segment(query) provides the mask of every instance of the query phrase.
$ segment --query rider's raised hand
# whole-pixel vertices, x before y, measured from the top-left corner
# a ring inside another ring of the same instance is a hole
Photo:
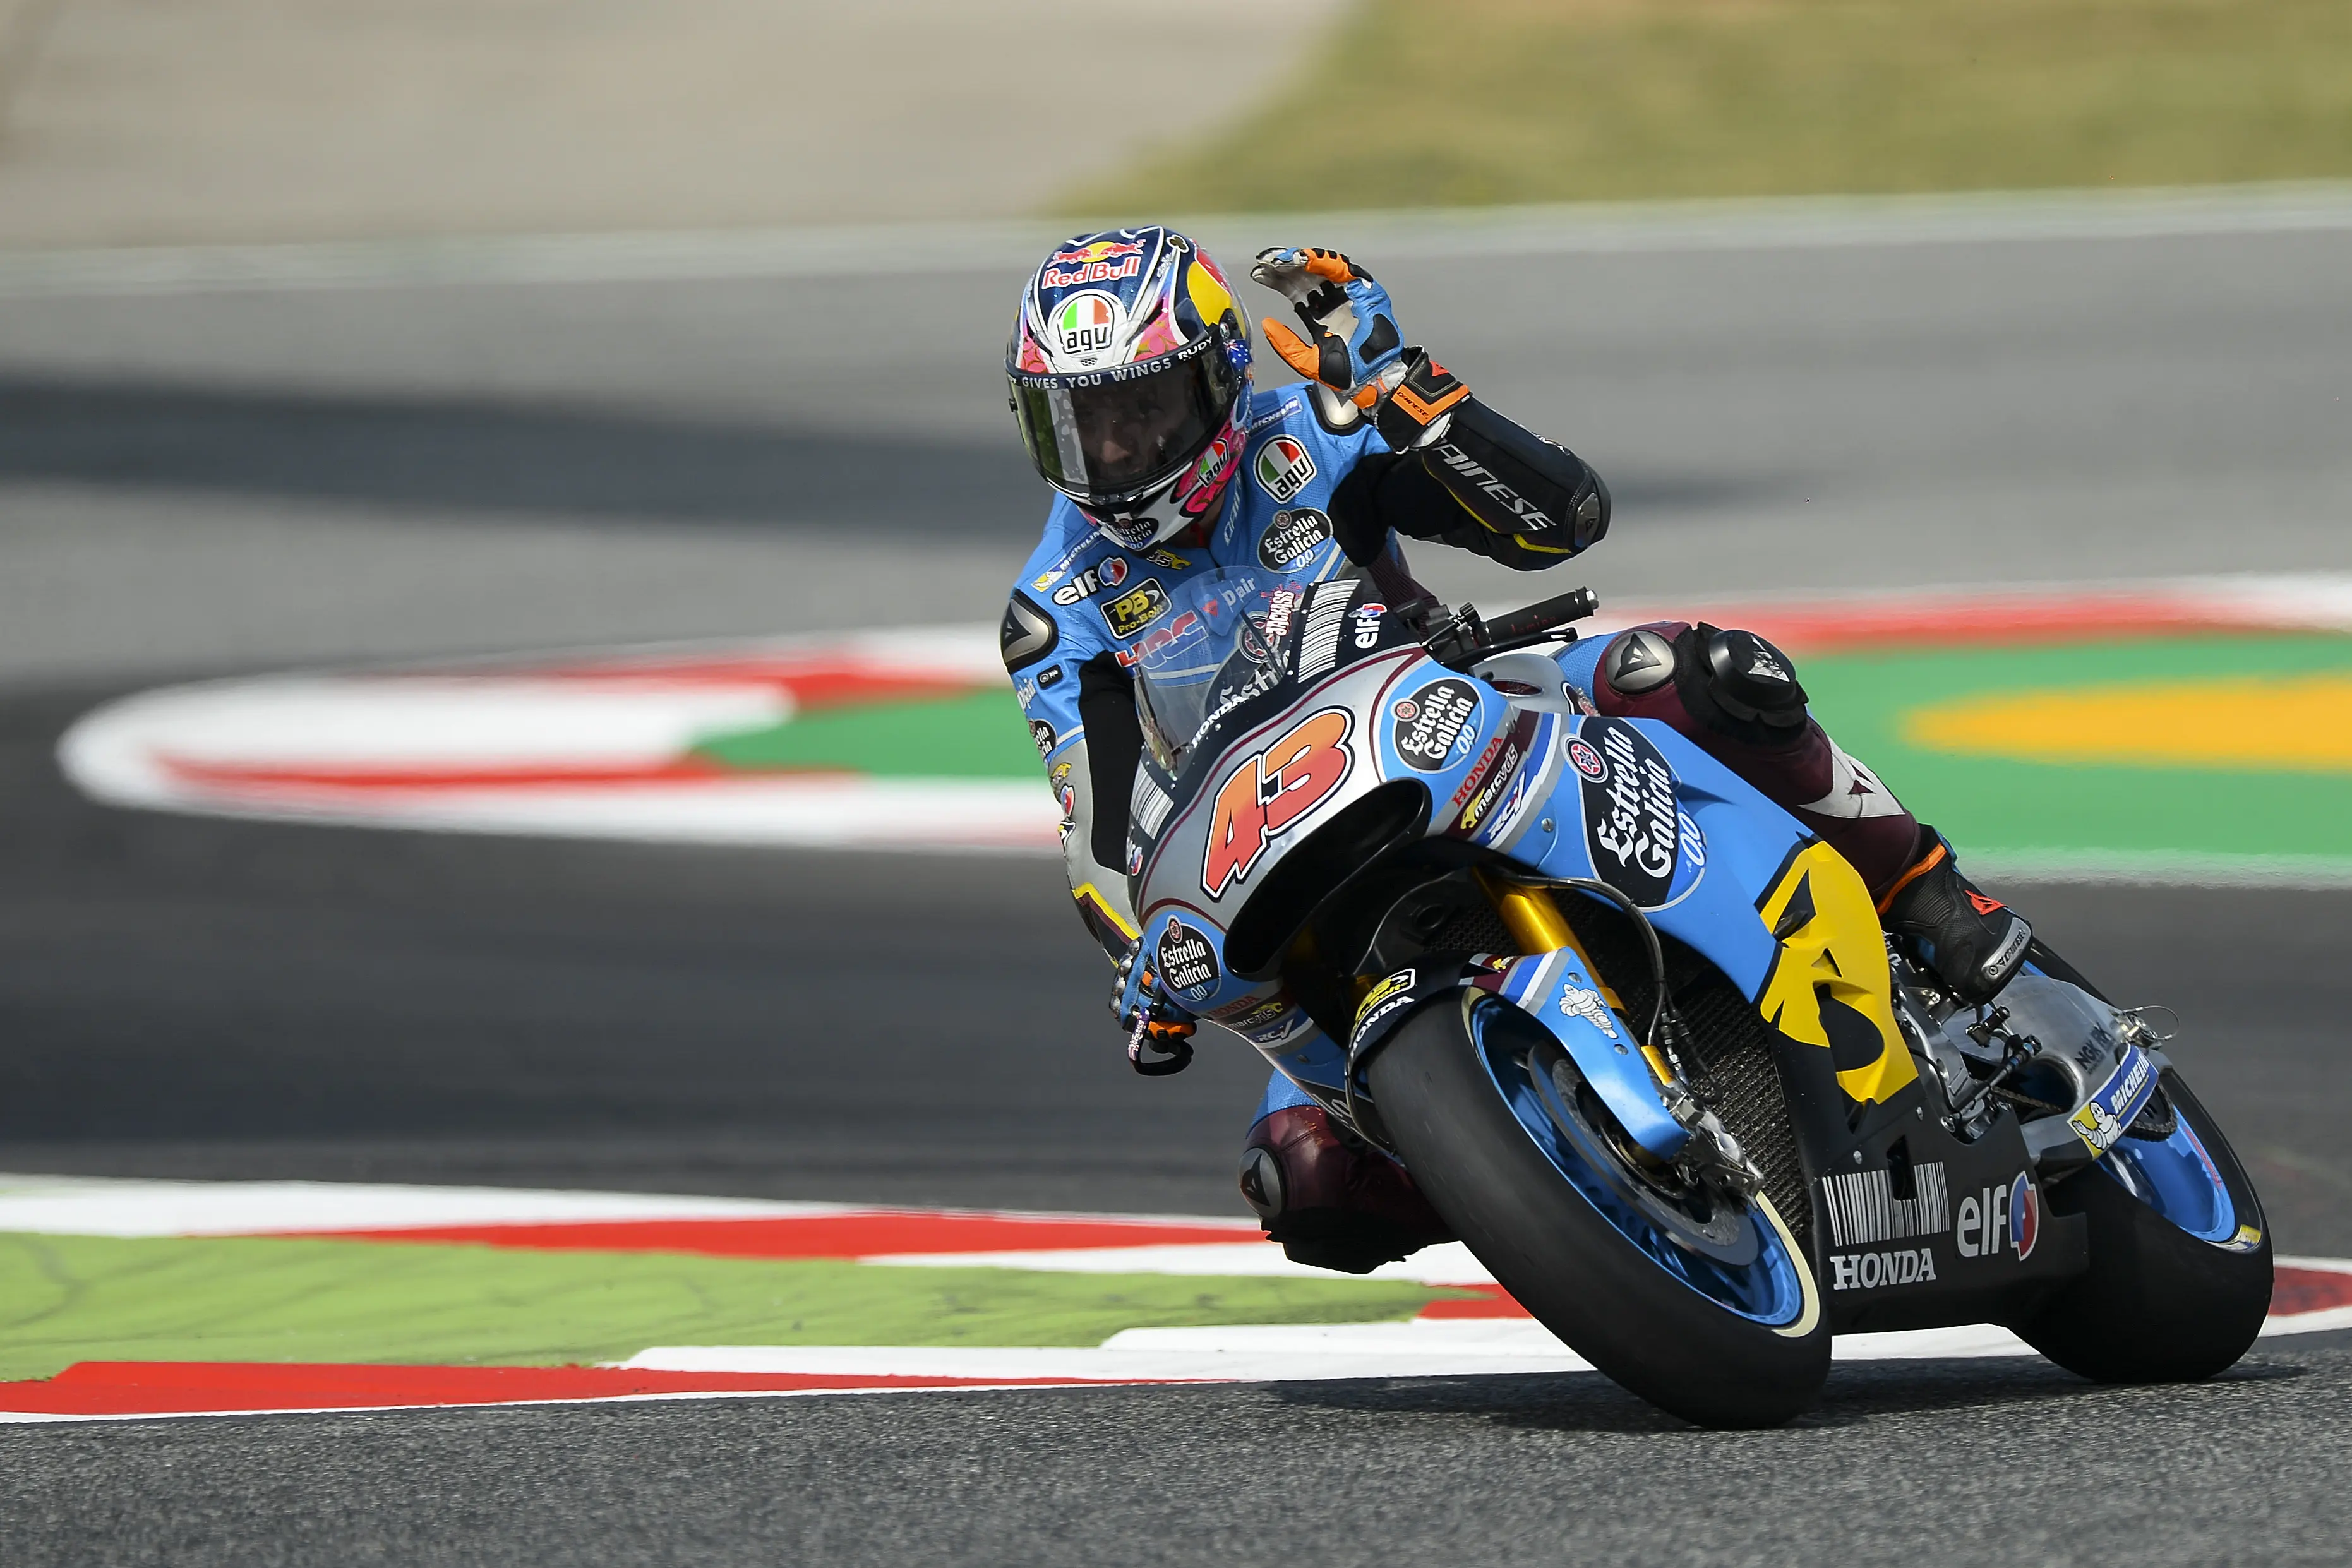
[[[1341,253],[1318,247],[1276,247],[1260,252],[1252,269],[1253,279],[1289,298],[1308,336],[1303,338],[1270,316],[1261,323],[1270,347],[1297,371],[1343,396],[1354,396],[1370,408],[1381,373],[1401,360],[1404,347],[1387,291]]]
[[[1255,280],[1288,297],[1311,337],[1303,339],[1272,317],[1261,322],[1269,344],[1294,370],[1371,413],[1373,423],[1394,451],[1416,450],[1442,434],[1445,414],[1469,396],[1468,388],[1421,349],[1403,346],[1386,290],[1341,253],[1315,247],[1278,247],[1261,252],[1251,274]]]

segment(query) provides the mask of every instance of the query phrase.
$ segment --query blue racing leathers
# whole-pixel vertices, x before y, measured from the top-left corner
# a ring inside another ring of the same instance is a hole
[[[1607,528],[1609,498],[1596,474],[1579,458],[1469,400],[1454,408],[1443,428],[1412,452],[1395,453],[1353,404],[1309,382],[1251,393],[1244,461],[1214,520],[1151,550],[1131,551],[1105,538],[1067,498],[1055,497],[1040,542],[1016,581],[1001,629],[1002,652],[1051,785],[1063,808],[1062,845],[1070,885],[1087,929],[1115,959],[1136,941],[1129,894],[1129,817],[1142,743],[1129,672],[1158,637],[1167,637],[1176,586],[1195,574],[1240,566],[1309,583],[1369,566],[1390,551],[1394,533],[1461,546],[1522,570],[1547,567],[1594,543]]]

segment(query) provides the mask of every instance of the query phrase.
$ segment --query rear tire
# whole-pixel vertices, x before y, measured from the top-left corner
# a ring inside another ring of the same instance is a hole
[[[1745,1315],[1702,1293],[1633,1241],[1565,1175],[1504,1096],[1509,1072],[1565,1057],[1544,1030],[1507,1003],[1467,990],[1424,1007],[1400,1028],[1366,1070],[1381,1122],[1431,1203],[1506,1287],[1538,1321],[1627,1390],[1686,1420],[1717,1427],[1759,1427],[1781,1424],[1811,1406],[1829,1371],[1830,1339],[1809,1262],[1767,1204],[1724,1208],[1724,1227],[1746,1238],[1776,1284],[1778,1324]],[[1641,1179],[1622,1159],[1599,1177],[1622,1184]],[[1710,1266],[1695,1249],[1685,1254],[1700,1270]]]
[[[2101,1162],[2047,1190],[2053,1212],[2083,1215],[2089,1222],[2089,1270],[2052,1298],[2016,1332],[2049,1359],[2084,1377],[2111,1384],[2190,1381],[2211,1377],[2236,1363],[2255,1341],[2267,1312],[2273,1288],[2272,1246],[2257,1197],[2216,1124],[2173,1071],[2161,1079],[2165,1094],[2219,1175],[2231,1207],[2227,1215],[2185,1216],[2185,1222],[2227,1237],[2195,1235],[2129,1189],[2108,1162],[2154,1160],[2171,1151],[2194,1173],[2203,1168],[2177,1131],[2170,1143],[2137,1150],[2126,1138]],[[2156,1184],[2127,1167],[2124,1174],[2151,1195]]]

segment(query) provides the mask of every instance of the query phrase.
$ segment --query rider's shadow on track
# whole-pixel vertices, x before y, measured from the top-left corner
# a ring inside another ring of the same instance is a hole
[[[2205,1384],[2122,1386],[2095,1385],[2045,1362],[2028,1358],[1898,1360],[1835,1364],[1818,1403],[1790,1424],[1792,1429],[1831,1429],[1865,1426],[1886,1418],[1958,1411],[2021,1415],[2077,1401],[2159,1403],[2177,1408],[2184,1398],[2231,1397],[2246,1385],[2300,1380],[2318,1370],[2292,1354],[2258,1350],[2227,1373]],[[1288,1382],[1265,1385],[1266,1397],[1280,1404],[1339,1412],[1408,1416],[1484,1416],[1495,1425],[1536,1431],[1633,1435],[1692,1431],[1691,1425],[1643,1401],[1595,1372],[1382,1381]],[[2352,1349],[2352,1332],[2323,1337]],[[2074,1414],[2052,1408],[2060,1420]]]

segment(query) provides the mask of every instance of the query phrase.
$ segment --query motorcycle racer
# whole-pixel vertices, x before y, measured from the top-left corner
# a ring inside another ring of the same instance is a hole
[[[1396,536],[1444,542],[1523,570],[1548,568],[1599,542],[1611,522],[1610,493],[1588,463],[1495,413],[1424,350],[1405,341],[1387,291],[1346,256],[1322,248],[1278,247],[1259,253],[1251,277],[1288,298],[1306,335],[1267,319],[1265,340],[1306,382],[1275,390],[1253,387],[1248,327],[1224,272],[1187,236],[1160,225],[1081,235],[1055,248],[1026,284],[1006,354],[1010,402],[1033,465],[1057,494],[1001,623],[1001,650],[1062,812],[1065,866],[1081,919],[1119,967],[1112,998],[1139,1070],[1171,1071],[1189,1058],[1192,1017],[1160,989],[1139,946],[1127,884],[1141,856],[1129,820],[1166,805],[1138,780],[1143,738],[1129,673],[1145,657],[1192,634],[1171,591],[1192,576],[1236,566],[1307,582],[1369,571],[1385,595],[1411,592]],[[1853,862],[1890,930],[1907,935],[1949,990],[1966,1001],[1989,999],[2022,967],[2032,933],[2024,921],[1962,878],[1948,846],[1814,722],[1791,661],[1755,632],[1661,622],[1608,639],[1591,669],[1589,698],[1601,714],[1662,719],[1709,752]],[[1399,1166],[1352,1136],[1277,1071],[1244,1148],[1241,1186],[1274,1237],[1297,1260],[1360,1272],[1448,1234]]]

